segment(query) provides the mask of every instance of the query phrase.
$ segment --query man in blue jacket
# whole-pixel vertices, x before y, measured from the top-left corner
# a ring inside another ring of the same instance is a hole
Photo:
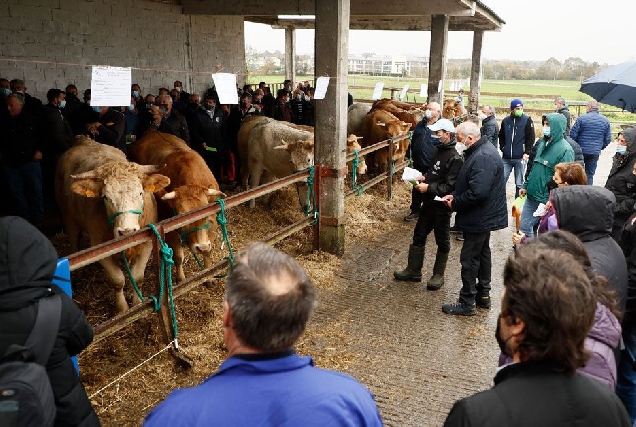
[[[454,193],[443,197],[443,201],[449,209],[457,212],[455,226],[459,231],[463,231],[465,240],[460,255],[462,285],[458,302],[444,305],[442,309],[445,313],[453,315],[474,315],[477,307],[489,309],[491,305],[490,295],[492,262],[489,242],[491,231],[502,229],[508,226],[508,218],[506,202],[505,185],[503,178],[504,168],[500,156],[491,142],[481,136],[478,126],[471,122],[465,122],[456,127],[456,140],[467,147],[464,152],[465,162],[458,173]]]
[[[585,165],[585,170],[588,180],[589,185],[593,185],[593,179],[601,151],[611,142],[611,130],[609,120],[598,112],[598,102],[595,100],[589,100],[586,106],[587,113],[580,116],[576,121],[570,132],[570,137],[576,141],[580,146],[583,153]]]
[[[292,347],[304,330],[315,305],[315,292],[311,281],[305,272],[294,259],[263,243],[253,243],[235,264],[226,282],[226,292],[222,317],[224,342],[229,354],[216,373],[197,387],[175,391],[146,417],[145,426],[207,426],[211,425],[238,426],[324,426],[328,425],[367,426],[382,426],[382,420],[370,391],[350,376],[314,367],[312,357],[296,355]]]
[[[516,189],[515,194],[515,198],[519,195],[519,191],[524,184],[523,160],[527,160],[531,149],[534,145],[535,137],[534,126],[531,117],[523,113],[523,102],[519,99],[512,99],[510,106],[511,114],[503,119],[499,133],[499,144],[502,155],[504,167],[504,182],[507,182],[511,172],[514,167]]]

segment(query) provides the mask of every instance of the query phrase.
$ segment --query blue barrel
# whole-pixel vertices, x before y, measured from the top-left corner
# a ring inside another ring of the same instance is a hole
[[[72,290],[70,272],[70,268],[69,264],[68,259],[64,258],[59,258],[57,263],[57,267],[55,271],[52,283],[56,285],[60,288],[72,299]],[[78,375],[79,375],[79,368],[77,358],[77,356],[72,356],[71,359]]]

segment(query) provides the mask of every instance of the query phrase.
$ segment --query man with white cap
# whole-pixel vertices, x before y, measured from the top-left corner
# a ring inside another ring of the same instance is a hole
[[[414,232],[413,241],[409,248],[408,264],[405,270],[393,272],[396,280],[421,282],[421,273],[427,236],[433,231],[438,249],[436,255],[432,276],[427,283],[427,290],[438,290],[444,283],[444,274],[450,249],[450,223],[451,211],[442,203],[434,198],[445,196],[453,192],[458,173],[463,163],[463,159],[456,150],[455,127],[449,119],[440,119],[434,123],[428,126],[436,151],[429,168],[425,175],[417,179],[418,183],[414,186],[414,190],[422,193],[423,202]]]

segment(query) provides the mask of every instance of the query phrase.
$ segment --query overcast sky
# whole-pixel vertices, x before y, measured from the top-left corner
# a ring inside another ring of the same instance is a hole
[[[634,48],[634,30],[636,15],[636,0],[577,0],[573,1],[557,0],[482,0],[506,22],[501,32],[485,32],[483,57],[487,59],[544,60],[552,56],[561,61],[569,57],[579,57],[586,61],[613,64],[629,60],[636,60],[636,52]],[[350,53],[404,54],[429,56],[430,32],[398,32],[357,30],[350,32]],[[246,44],[255,47],[258,51],[271,50],[284,51],[284,30],[273,30],[269,26],[245,22]],[[472,32],[449,32],[448,58],[470,58],[472,47]],[[314,53],[314,30],[296,30],[298,54]]]

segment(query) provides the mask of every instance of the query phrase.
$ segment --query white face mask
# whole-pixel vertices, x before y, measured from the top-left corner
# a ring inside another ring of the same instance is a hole
[[[479,115],[479,119],[483,121],[484,120],[488,117],[483,113],[480,113]]]

